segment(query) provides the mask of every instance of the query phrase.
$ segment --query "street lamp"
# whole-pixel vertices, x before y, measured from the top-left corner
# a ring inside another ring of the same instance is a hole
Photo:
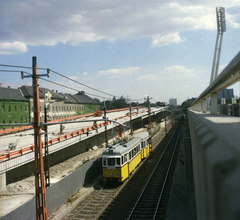
[[[50,186],[50,180],[49,163],[49,159],[48,142],[48,128],[46,124],[45,127],[45,161],[44,159],[45,163],[44,169],[45,173],[45,182],[46,188]],[[67,97],[64,97],[60,99],[53,101],[55,102],[49,103],[47,106],[47,100],[51,101],[50,100],[51,98],[51,94],[50,92],[46,93],[45,91],[44,98],[44,122],[47,123],[47,108],[52,104],[56,102],[62,101],[67,99]]]

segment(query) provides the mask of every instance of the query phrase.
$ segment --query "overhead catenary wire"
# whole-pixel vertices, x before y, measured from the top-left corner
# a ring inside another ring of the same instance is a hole
[[[63,85],[59,83],[54,82],[43,78],[41,77],[38,78],[45,81],[46,81],[59,86],[70,89],[71,90],[79,92],[79,90],[77,89],[75,89],[71,87]],[[86,92],[85,91],[86,94],[97,97],[102,98],[107,98],[105,97],[93,94]]]
[[[84,84],[84,83],[79,82],[68,77],[62,74],[48,68],[38,68],[36,69],[43,70],[49,70],[54,73],[67,79],[81,85],[93,90],[109,96],[117,98],[121,98],[118,96],[116,96],[109,93],[107,93],[92,87]],[[79,89],[75,89],[71,87],[63,85],[59,83],[54,82],[43,78],[41,77],[39,77],[39,79],[52,83],[59,86],[79,92]],[[0,66],[8,67],[13,68],[20,68],[33,69],[33,67],[20,66],[16,65],[12,65],[0,64]],[[0,70],[0,72],[22,72],[31,75],[30,73],[23,71],[19,70],[13,71],[15,70]],[[109,99],[106,97],[102,96],[85,92],[87,94],[96,97],[102,98],[105,99]],[[144,100],[144,98],[140,98],[138,99],[130,99],[128,100],[135,101],[139,101]]]
[[[0,66],[8,67],[15,68],[20,68],[33,69],[33,67],[20,66],[12,65],[0,64]],[[46,70],[50,68],[48,68],[35,68],[41,70]]]
[[[74,82],[86,87],[96,91],[104,94],[107,95],[114,97],[118,97],[119,99],[119,96],[116,96],[102,91],[89,86],[79,82],[68,77],[64,75],[50,69],[50,71],[67,79]]]
[[[38,68],[36,69],[45,70],[49,70],[54,73],[67,79],[81,85],[93,90],[101,93],[112,97],[116,97],[121,98],[118,96],[116,96],[102,91],[87,85],[85,85],[85,84],[72,79],[56,71],[52,70],[48,68]],[[14,65],[10,65],[0,64],[0,66],[8,67],[17,68],[22,68],[33,69],[32,67],[18,66]]]

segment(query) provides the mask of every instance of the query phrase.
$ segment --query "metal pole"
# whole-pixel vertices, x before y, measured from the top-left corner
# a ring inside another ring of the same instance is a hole
[[[46,188],[50,186],[50,180],[49,163],[49,157],[48,140],[48,127],[49,126],[45,125],[45,159],[44,157],[45,161],[45,167],[44,165],[45,176],[45,184]],[[46,95],[45,93],[44,106],[44,122],[47,123],[47,108],[46,99]]]
[[[217,61],[216,65],[215,78],[218,76],[218,72],[220,59],[221,52],[222,42],[223,36],[223,32],[221,32],[220,35],[220,41],[218,50],[218,54]]]
[[[151,118],[150,105],[149,96],[147,97],[148,103],[148,125],[149,139],[149,147],[150,159],[152,159],[152,141],[151,126]]]
[[[105,146],[106,148],[108,144],[107,131],[107,121],[105,121]],[[105,103],[105,98],[104,100],[104,119],[108,119],[106,117],[106,111],[107,111]]]
[[[131,136],[133,135],[132,121],[131,112],[131,103],[129,104],[130,112],[130,122]]]
[[[165,102],[164,105],[164,112],[165,126],[165,137],[167,137],[167,124],[166,115],[166,111]]]
[[[46,220],[47,218],[47,212],[46,197],[44,179],[44,173],[43,158],[42,149],[43,145],[41,135],[40,121],[39,102],[39,87],[37,75],[38,75],[37,65],[37,61],[36,57],[33,57],[32,61],[33,65],[32,73],[33,85],[33,95],[34,117],[34,134],[35,156],[35,174],[36,206],[36,219],[39,220]]]

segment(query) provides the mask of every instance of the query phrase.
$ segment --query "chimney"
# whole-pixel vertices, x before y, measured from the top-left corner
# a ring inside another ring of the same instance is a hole
[[[11,86],[8,86],[8,88],[11,88]]]

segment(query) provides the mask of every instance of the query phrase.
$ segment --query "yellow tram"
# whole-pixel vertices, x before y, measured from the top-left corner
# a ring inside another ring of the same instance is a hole
[[[123,182],[132,172],[136,167],[149,153],[149,136],[148,132],[143,132],[136,134],[129,142],[118,143],[108,147],[103,153],[102,156],[103,178],[103,181],[108,181],[106,180],[114,179],[119,182]]]

